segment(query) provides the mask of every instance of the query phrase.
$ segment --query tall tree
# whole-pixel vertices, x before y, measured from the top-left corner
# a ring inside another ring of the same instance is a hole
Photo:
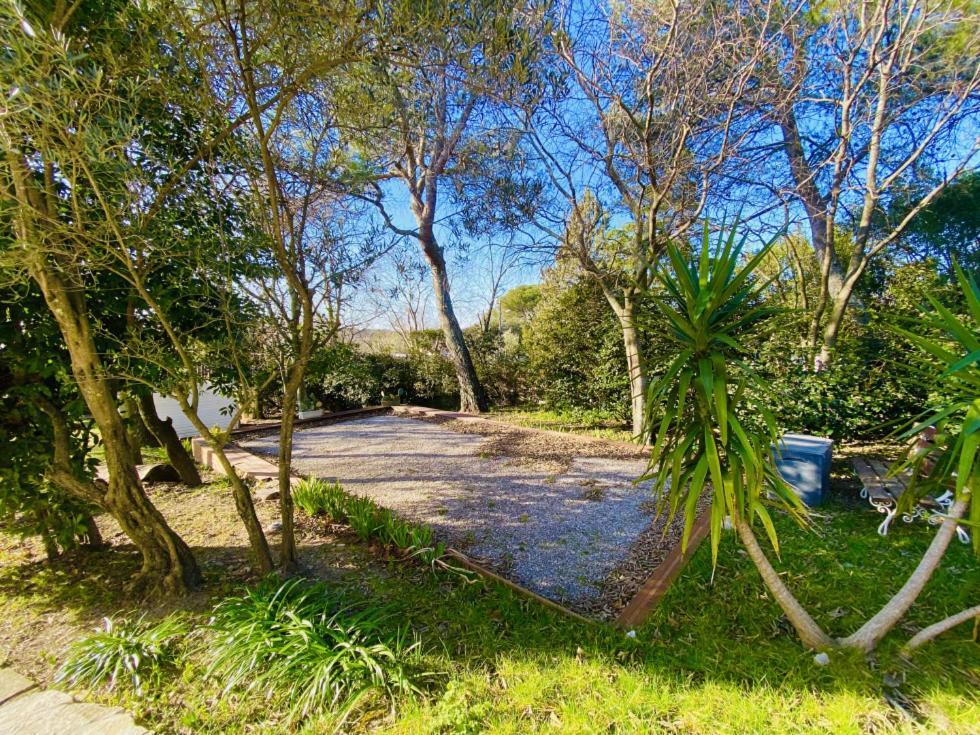
[[[480,210],[498,223],[522,198],[493,164],[512,152],[512,137],[493,116],[500,102],[529,94],[544,13],[531,2],[518,4],[492,0],[464,3],[441,0],[432,3],[394,2],[388,6],[377,34],[387,42],[386,56],[365,67],[361,83],[349,91],[347,115],[358,160],[351,170],[361,185],[359,196],[375,205],[388,226],[396,233],[417,242],[430,270],[435,302],[448,353],[459,383],[461,411],[486,411],[487,403],[453,305],[442,224],[472,230],[487,223],[466,218],[479,208],[463,200],[479,188],[489,186],[490,200],[501,205],[499,211]],[[415,226],[403,224],[390,202],[400,183]]]
[[[75,485],[76,494],[110,512],[142,553],[143,565],[135,584],[168,593],[182,593],[199,582],[200,574],[190,550],[148,499],[134,472],[130,439],[111,388],[112,376],[96,343],[97,315],[92,313],[89,291],[93,273],[105,262],[102,245],[113,238],[112,224],[102,216],[105,201],[96,184],[125,185],[119,174],[122,148],[133,140],[119,135],[136,116],[140,93],[153,84],[153,74],[147,74],[148,22],[141,7],[104,8],[93,3],[40,11],[27,17],[15,6],[5,5],[0,14],[6,70],[12,91],[0,121],[0,142],[6,154],[0,170],[0,184],[10,208],[15,240],[3,253],[6,264],[34,281],[58,325],[68,351],[75,382],[102,436],[110,477],[107,487],[92,483]]]
[[[763,107],[785,159],[791,195],[803,208],[810,229],[812,246],[821,265],[820,292],[812,308],[809,342],[816,370],[830,362],[857,284],[873,259],[897,244],[919,214],[938,198],[949,184],[977,164],[979,148],[974,129],[980,96],[980,70],[975,51],[980,40],[980,12],[975,4],[946,0],[887,0],[877,3],[839,0],[802,15],[782,35],[781,51],[774,63],[782,70],[783,82],[765,87],[771,94]],[[918,195],[903,207],[899,216],[874,222],[892,199],[908,193],[908,180],[917,178],[927,169],[942,172],[939,180],[918,189]],[[781,186],[764,175],[773,170],[771,146],[766,145],[757,163],[760,178]],[[848,234],[854,245],[844,262],[833,248],[839,232]]]
[[[705,1],[689,3],[638,1],[631,4],[598,9],[590,3],[568,3],[554,41],[556,61],[566,76],[556,80],[555,92],[523,117],[531,142],[555,190],[557,209],[535,219],[598,283],[621,328],[630,382],[633,434],[641,439],[648,378],[637,323],[637,305],[668,242],[683,238],[703,214],[717,184],[751,138],[752,122],[742,113],[757,97],[774,40],[793,13],[773,14],[771,4],[760,0],[734,6]]]
[[[336,127],[330,103],[331,75],[361,58],[366,47],[365,20],[368,14],[356,1],[313,7],[301,2],[223,2],[201,2],[201,18],[188,28],[204,54],[210,93],[231,119],[240,114],[246,119],[241,129],[246,153],[241,168],[264,238],[266,262],[275,266],[277,286],[267,286],[266,295],[279,307],[277,317],[285,335],[286,356],[279,444],[278,476],[282,522],[281,566],[289,572],[297,566],[291,490],[292,437],[299,399],[314,342],[320,288],[337,287],[343,267],[336,266],[344,258],[330,224],[339,208],[326,191],[326,183],[338,177],[331,171],[336,161]]]

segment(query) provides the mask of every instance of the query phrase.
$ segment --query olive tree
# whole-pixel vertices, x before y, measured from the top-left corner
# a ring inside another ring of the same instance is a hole
[[[264,280],[265,296],[274,306],[275,321],[283,331],[284,363],[282,415],[279,440],[278,476],[282,522],[281,566],[288,571],[296,567],[291,480],[292,438],[295,418],[314,342],[319,307],[332,305],[350,263],[339,245],[335,225],[343,209],[327,186],[335,179],[337,128],[331,102],[336,73],[363,57],[367,43],[365,18],[370,14],[355,1],[313,8],[304,3],[237,2],[232,3],[204,1],[196,5],[184,28],[201,53],[201,69],[206,71],[206,96],[232,121],[241,114],[241,169],[237,178],[251,197],[252,209],[263,236],[260,258],[275,270],[273,276]]]
[[[138,8],[126,6],[106,15],[83,6],[26,16],[15,6],[5,5],[0,17],[9,87],[0,121],[0,141],[5,153],[0,169],[0,183],[16,237],[3,254],[5,267],[34,282],[57,324],[69,354],[74,380],[101,434],[110,476],[108,484],[74,483],[72,492],[108,511],[142,552],[143,564],[136,583],[168,593],[182,593],[199,582],[200,575],[192,553],[146,496],[134,471],[132,445],[111,386],[112,375],[96,343],[98,326],[88,289],[93,275],[108,259],[104,244],[116,240],[118,219],[107,220],[103,213],[113,202],[104,185],[126,201],[124,149],[133,140],[125,135],[137,115],[138,99],[156,80],[147,74],[148,20]]]

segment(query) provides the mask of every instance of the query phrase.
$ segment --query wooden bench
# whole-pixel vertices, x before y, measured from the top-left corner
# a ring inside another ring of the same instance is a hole
[[[878,528],[879,535],[886,536],[890,525],[898,514],[898,501],[907,489],[911,478],[908,471],[895,475],[890,475],[888,464],[875,458],[854,458],[852,464],[862,483],[861,497],[866,498],[875,509],[886,516]],[[928,497],[922,499],[910,510],[902,515],[902,520],[909,523],[920,517],[933,524],[941,523],[945,514],[953,502],[953,493],[948,491],[936,498]],[[957,526],[957,535],[963,543],[969,543],[969,535],[962,526]]]

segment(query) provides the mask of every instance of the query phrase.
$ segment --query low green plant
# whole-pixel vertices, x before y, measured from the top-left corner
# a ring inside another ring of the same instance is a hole
[[[407,628],[391,624],[391,614],[384,608],[348,604],[343,596],[320,584],[296,577],[284,583],[270,579],[236,597],[227,598],[215,607],[211,627],[214,634],[208,645],[209,664],[206,675],[224,682],[225,691],[257,692],[269,698],[281,698],[289,708],[289,718],[294,721],[325,711],[334,713],[341,723],[360,702],[374,694],[393,707],[397,696],[419,691],[411,672],[418,658],[419,640],[410,640]]]
[[[163,672],[177,663],[181,644],[188,631],[187,623],[179,616],[171,616],[152,624],[142,616],[136,620],[104,618],[102,629],[77,641],[70,648],[66,659],[56,677],[56,681],[95,689],[107,685],[111,690],[121,683],[129,686],[141,696],[147,683],[152,687],[158,683]]]
[[[348,524],[358,537],[365,541],[375,541],[385,547],[398,550],[404,557],[416,559],[435,571],[441,569],[457,573],[469,580],[469,574],[445,562],[446,545],[435,542],[430,528],[403,520],[390,510],[381,508],[371,498],[347,494],[337,482],[329,483],[317,478],[308,478],[299,483],[293,492],[294,503],[309,516],[325,514],[336,522]]]
[[[345,511],[346,522],[361,539],[367,541],[374,537],[379,526],[380,508],[368,497],[348,495],[346,500]]]
[[[379,524],[377,531],[378,539],[382,544],[404,550],[412,550],[433,545],[433,539],[431,529],[402,520],[389,510],[382,510],[378,517]]]
[[[296,506],[309,516],[325,515],[335,522],[343,522],[345,518],[344,509],[346,500],[346,496],[338,482],[331,483],[319,478],[306,478],[299,483],[293,491],[293,499]]]

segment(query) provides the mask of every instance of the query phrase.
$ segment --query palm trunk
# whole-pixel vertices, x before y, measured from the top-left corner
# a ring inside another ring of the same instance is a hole
[[[166,449],[169,461],[178,472],[182,483],[189,487],[196,487],[201,485],[202,481],[195,462],[184,446],[173,427],[172,419],[162,420],[157,413],[152,395],[146,391],[139,394],[139,411],[147,427],[159,443]]]
[[[481,386],[460,326],[453,309],[446,266],[442,251],[429,227],[420,227],[422,248],[430,267],[437,308],[450,359],[456,373],[460,392],[460,411],[479,414],[489,408]]]
[[[782,581],[761,548],[749,524],[744,519],[738,519],[735,523],[738,534],[750,557],[755,564],[767,587],[806,647],[817,650],[833,648],[835,643],[812,618]]]
[[[117,521],[142,554],[142,569],[132,585],[167,594],[185,594],[201,581],[200,571],[188,546],[171,528],[146,495],[136,475],[128,432],[109,387],[109,383],[92,335],[83,295],[67,286],[56,271],[35,262],[32,273],[60,329],[70,356],[74,378],[102,436],[110,479],[100,503]]]
[[[930,641],[947,631],[972,619],[975,619],[975,632],[980,623],[980,605],[976,605],[946,618],[923,629],[909,640],[902,649],[904,653],[908,653]]]
[[[866,652],[872,651],[877,644],[899,621],[915,601],[938,566],[948,546],[956,532],[957,522],[964,514],[968,505],[965,500],[959,499],[954,502],[925,553],[916,568],[902,587],[881,610],[853,634],[839,641],[841,646],[857,649]]]

